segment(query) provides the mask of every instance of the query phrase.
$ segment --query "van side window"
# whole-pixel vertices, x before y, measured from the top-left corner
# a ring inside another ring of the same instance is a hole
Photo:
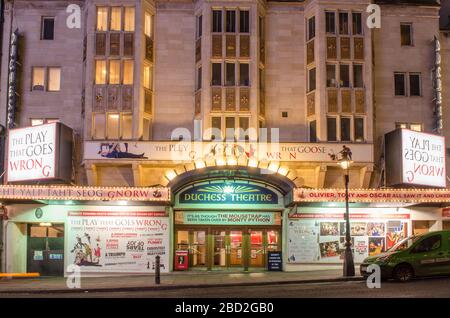
[[[441,235],[434,235],[423,240],[414,248],[413,252],[416,253],[428,252],[436,249],[440,248],[441,244]]]

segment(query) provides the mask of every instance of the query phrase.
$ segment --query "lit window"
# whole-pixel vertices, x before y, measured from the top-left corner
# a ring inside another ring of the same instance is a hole
[[[116,113],[112,114],[107,114],[107,135],[108,139],[119,139],[119,123],[120,115]]]
[[[422,130],[422,124],[410,124],[410,128],[411,130],[421,132]]]
[[[105,130],[106,126],[105,119],[105,114],[93,114],[93,130],[92,135],[94,139],[105,139]]]
[[[124,63],[124,71],[123,84],[126,85],[132,85],[133,83],[133,65],[134,61],[132,60],[125,60]]]
[[[44,124],[44,119],[31,119],[31,126],[35,126]]]
[[[61,79],[61,69],[59,68],[50,67],[48,71],[49,72],[48,79],[48,91],[60,91]]]
[[[143,83],[145,88],[148,89],[152,89],[152,68],[149,66],[144,66],[144,81]]]
[[[118,60],[110,60],[109,63],[109,84],[120,84],[120,61]]]
[[[124,26],[124,30],[128,32],[133,32],[135,29],[135,8],[133,7],[126,7],[125,10]]]
[[[97,31],[107,31],[108,13],[108,8],[106,7],[98,7],[97,10]]]
[[[35,91],[44,91],[45,89],[45,68],[41,67],[35,67],[33,68],[32,90]]]
[[[149,37],[152,37],[152,16],[148,13],[146,11],[145,16],[145,21],[144,30],[144,34]]]
[[[106,66],[106,61],[104,60],[97,60],[96,63],[96,76],[95,83],[98,84],[106,84],[106,73],[107,75]]]
[[[132,115],[130,114],[123,114],[122,117],[122,139],[132,139]]]
[[[51,123],[57,123],[61,121],[58,119],[53,118],[53,119],[48,118],[47,120],[46,118],[46,123],[50,124]]]
[[[110,27],[112,31],[120,31],[121,29],[121,8],[119,7],[113,7],[111,10],[111,27]]]

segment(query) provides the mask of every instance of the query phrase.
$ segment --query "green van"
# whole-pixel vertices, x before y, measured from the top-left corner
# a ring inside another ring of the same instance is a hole
[[[367,277],[372,273],[367,271],[368,266],[375,263],[381,267],[381,278],[386,279],[393,278],[400,281],[408,281],[416,277],[422,276],[445,275],[450,275],[450,230],[432,232],[421,235],[409,237],[401,241],[385,252],[376,256],[366,258],[360,266],[361,275]]]

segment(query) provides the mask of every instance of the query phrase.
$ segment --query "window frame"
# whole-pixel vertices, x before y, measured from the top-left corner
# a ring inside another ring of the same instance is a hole
[[[394,97],[407,97],[407,90],[408,92],[407,85],[407,73],[405,72],[394,72]],[[403,78],[403,94],[397,94],[397,83],[396,76],[400,76],[400,74]]]
[[[51,41],[55,39],[55,31],[56,17],[54,16],[42,16],[41,19],[41,35],[40,40],[45,41]],[[50,38],[45,38],[45,21],[47,20],[53,20],[53,25],[52,36],[51,40]]]
[[[422,80],[421,73],[419,72],[409,72],[408,75],[408,82],[409,90],[408,88],[409,97],[422,97]],[[414,76],[418,76],[418,91],[419,89],[418,95],[416,94],[413,95],[412,92],[411,77]]]
[[[336,11],[325,11],[325,30],[326,34],[330,34],[336,35]],[[328,17],[329,15],[333,15],[333,26],[332,31],[328,31],[329,23]]]
[[[414,40],[413,23],[411,22],[400,22],[400,45],[401,47],[405,47],[414,46]],[[409,28],[409,44],[404,44],[403,41],[403,36],[402,30],[403,32],[403,26],[408,26]]]

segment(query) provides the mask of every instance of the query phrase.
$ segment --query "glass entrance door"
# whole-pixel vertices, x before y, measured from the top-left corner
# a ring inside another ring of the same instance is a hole
[[[244,254],[243,253],[243,231],[227,230],[213,230],[213,266],[216,267],[228,268],[229,267],[242,267],[243,265]]]
[[[228,248],[226,242],[226,231],[222,230],[214,230],[213,235],[213,266],[216,267],[226,267],[227,265],[227,252]]]
[[[242,231],[230,231],[229,234],[229,257],[230,257],[229,261],[229,265],[232,266],[243,266],[243,235]]]
[[[206,266],[206,230],[178,230],[177,233],[177,250],[187,250],[189,253],[189,268],[194,267],[201,267]]]

